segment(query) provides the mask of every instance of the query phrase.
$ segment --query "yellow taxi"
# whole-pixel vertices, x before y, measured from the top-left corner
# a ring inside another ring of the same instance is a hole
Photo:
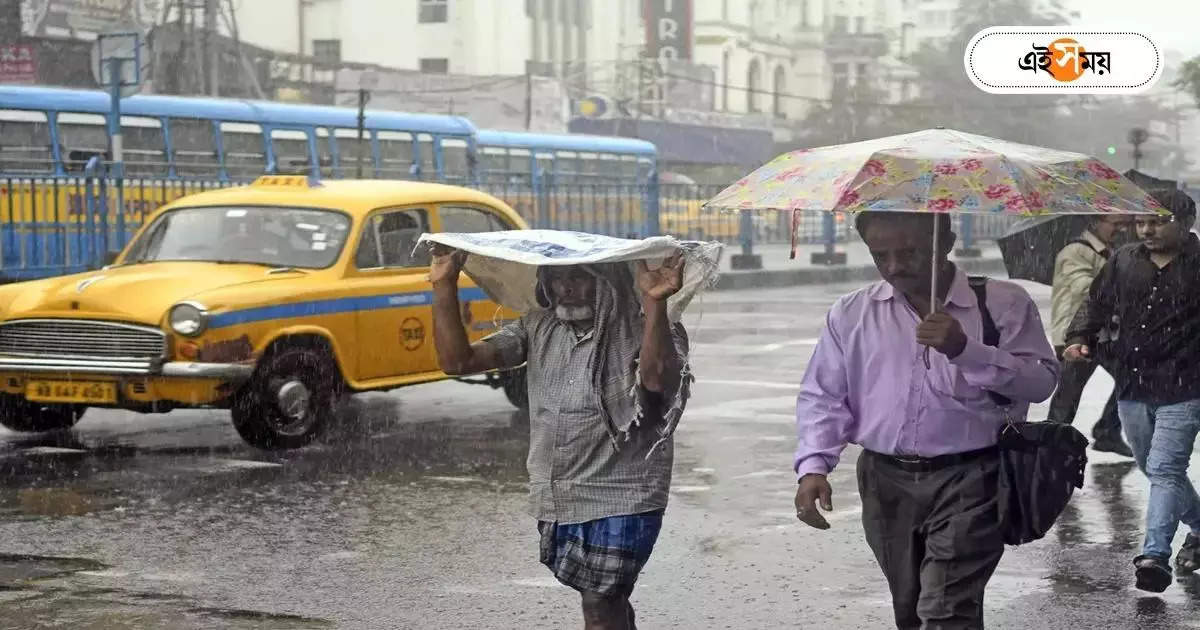
[[[432,335],[432,289],[427,279],[429,254],[413,250],[423,232],[478,232],[528,227],[503,201],[473,189],[427,183],[395,181],[313,181],[301,176],[267,176],[250,185],[187,196],[169,204],[150,217],[115,262],[102,270],[0,287],[0,424],[17,431],[39,431],[71,427],[88,407],[111,407],[151,413],[189,407],[229,408],[237,431],[249,444],[266,449],[299,447],[311,441],[329,424],[342,394],[395,388],[449,378],[439,370]],[[460,285],[464,322],[474,341],[516,314],[503,311],[465,277]],[[487,375],[480,381],[504,390],[514,404],[525,404],[523,371]]]
[[[703,207],[705,200],[698,196],[683,198],[665,198],[660,201],[660,224],[662,232],[691,240],[716,240],[724,242],[733,242],[739,239],[741,235],[740,215],[735,212],[722,211]],[[762,239],[766,237],[769,227],[767,219],[757,213],[751,216],[755,239]]]

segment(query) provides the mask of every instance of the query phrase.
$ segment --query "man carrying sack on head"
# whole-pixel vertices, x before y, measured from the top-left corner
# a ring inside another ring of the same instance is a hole
[[[581,593],[585,629],[635,629],[629,597],[658,537],[670,486],[673,457],[672,431],[689,397],[688,340],[682,324],[671,325],[667,302],[683,285],[684,258],[678,253],[653,270],[641,259],[635,276],[627,263],[542,266],[537,269],[536,297],[539,307],[482,341],[470,345],[461,321],[456,284],[468,254],[435,248],[430,279],[434,288],[434,333],[441,368],[451,376],[527,365],[530,425],[529,468],[531,509],[541,536],[540,559],[560,581]]]

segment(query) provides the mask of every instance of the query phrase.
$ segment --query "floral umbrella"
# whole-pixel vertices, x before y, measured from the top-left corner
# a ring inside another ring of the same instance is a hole
[[[874,211],[912,211],[1020,215],[1124,213],[1155,214],[1166,212],[1151,196],[1106,164],[1086,155],[1017,143],[941,128],[841,145],[798,150],[780,156],[731,185],[707,202],[706,207],[723,209],[793,211],[794,224],[802,211],[851,212]],[[936,304],[936,273],[931,303]],[[935,229],[934,252],[938,249]]]

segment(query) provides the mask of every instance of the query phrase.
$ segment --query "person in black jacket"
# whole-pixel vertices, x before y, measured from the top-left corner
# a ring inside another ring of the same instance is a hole
[[[1151,195],[1170,211],[1170,215],[1136,217],[1136,230],[1141,243],[1123,247],[1112,255],[1090,287],[1088,299],[1069,327],[1064,358],[1071,361],[1101,360],[1116,380],[1120,420],[1139,467],[1149,478],[1151,486],[1143,551],[1134,561],[1138,589],[1161,593],[1172,582],[1171,544],[1180,521],[1191,529],[1174,563],[1180,573],[1196,571],[1200,561],[1200,497],[1187,477],[1187,469],[1200,424],[1200,240],[1190,232],[1196,216],[1196,203],[1181,190],[1152,191]]]

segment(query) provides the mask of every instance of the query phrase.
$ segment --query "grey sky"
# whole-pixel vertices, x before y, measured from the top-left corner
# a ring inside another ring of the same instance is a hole
[[[1177,51],[1187,58],[1200,54],[1200,38],[1196,38],[1196,29],[1200,24],[1200,0],[1075,0],[1069,4],[1082,15],[1078,24],[1093,27],[1114,27],[1139,31],[1149,36],[1165,49]]]

